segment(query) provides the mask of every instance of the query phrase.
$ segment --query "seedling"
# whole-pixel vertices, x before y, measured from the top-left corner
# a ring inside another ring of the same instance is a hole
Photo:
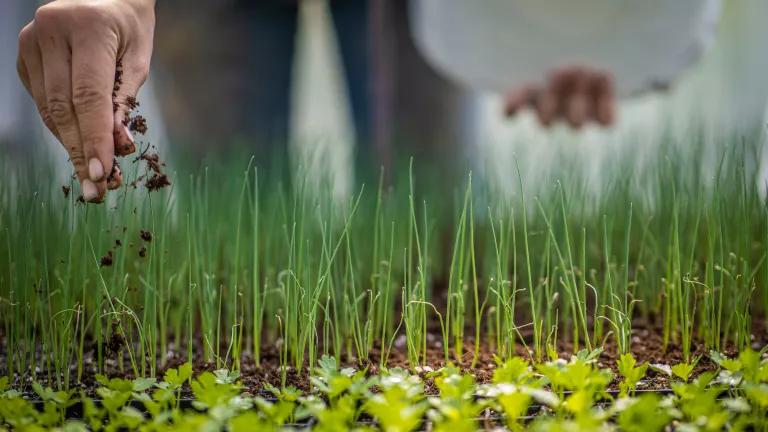
[[[690,363],[681,363],[671,366],[671,373],[676,377],[686,382],[690,379],[692,373],[697,363],[698,363],[699,357],[697,357]]]
[[[740,138],[724,145],[715,166],[709,167],[695,140],[662,146],[647,167],[627,154],[599,166],[601,182],[588,177],[567,151],[557,154],[557,169],[550,173],[521,154],[504,189],[464,170],[441,174],[437,188],[419,164],[395,165],[390,185],[382,174],[377,188],[361,184],[354,194],[339,197],[329,183],[311,178],[307,167],[292,166],[289,174],[257,159],[209,161],[204,169],[179,165],[170,191],[120,190],[108,206],[77,204],[77,185],[56,185],[26,180],[49,177],[52,170],[41,156],[28,165],[0,154],[0,383],[4,427],[22,429],[38,421],[63,428],[61,414],[85,382],[105,403],[83,400],[84,425],[97,430],[106,427],[241,428],[250,421],[269,429],[312,417],[322,429],[354,428],[364,412],[396,431],[421,427],[426,415],[444,428],[454,419],[463,427],[477,426],[469,416],[485,405],[474,396],[490,397],[489,405],[508,413],[507,426],[517,428],[524,409],[535,401],[556,414],[535,426],[596,428],[609,421],[595,405],[609,400],[610,373],[598,368],[603,348],[618,356],[621,399],[631,398],[648,367],[669,376],[679,394],[674,399],[646,400],[610,412],[630,419],[652,412],[651,404],[685,426],[764,429],[768,370],[761,354],[750,350],[764,332],[751,328],[768,308],[768,208],[757,165],[760,138]],[[463,370],[437,374],[444,397],[427,401],[411,378],[392,371],[368,377],[367,366],[383,371],[402,360],[407,368],[460,365]],[[727,394],[727,404],[699,388],[702,383],[694,347],[716,352],[738,348],[739,357],[711,356],[721,369],[708,384]],[[649,365],[630,356],[658,339],[665,350],[680,349],[681,365]],[[476,387],[470,374],[486,369],[493,355],[497,357],[493,383]],[[36,391],[48,416],[40,419],[18,395]],[[191,389],[202,412],[181,414],[181,396]],[[309,394],[287,386],[293,378],[310,384]],[[278,397],[276,402],[249,396],[266,389]],[[683,407],[698,397],[708,413]],[[399,420],[385,416],[388,405],[400,408]],[[124,164],[126,183],[140,179]],[[161,372],[181,359],[187,364]],[[266,376],[276,388],[262,385]],[[694,415],[708,417],[701,425]]]
[[[617,360],[617,367],[623,379],[620,385],[620,394],[623,396],[627,396],[631,391],[633,394],[638,382],[645,376],[648,366],[647,362],[637,366],[637,361],[631,353],[627,353],[620,356],[619,360]]]

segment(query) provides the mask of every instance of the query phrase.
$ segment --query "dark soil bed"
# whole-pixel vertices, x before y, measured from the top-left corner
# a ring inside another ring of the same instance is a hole
[[[310,391],[307,364],[301,372],[290,366],[285,370],[285,383],[280,365],[278,349],[273,345],[265,345],[262,349],[260,366],[256,366],[250,353],[244,353],[241,360],[241,381],[247,393],[265,395],[263,390],[267,384],[279,387],[283,384],[296,387],[304,391]],[[639,362],[657,363],[671,365],[683,362],[683,352],[678,346],[671,344],[664,350],[661,329],[638,322],[633,327],[631,352]],[[432,333],[428,338],[427,361],[424,367],[413,368],[407,360],[405,347],[395,342],[387,363],[388,367],[400,367],[409,369],[424,377],[430,370],[436,370],[445,365],[444,352],[439,343],[440,337]],[[472,367],[474,348],[472,340],[466,340],[461,362],[455,363],[466,373],[471,373],[479,384],[491,381],[495,367],[494,351],[485,343],[481,344],[477,363]],[[96,352],[94,343],[86,343],[84,376],[82,382],[72,385],[93,396],[96,385],[94,365]],[[342,366],[366,369],[369,375],[378,374],[381,355],[381,349],[376,345],[371,351],[367,361],[343,356],[339,359]],[[666,390],[670,389],[668,376],[650,369],[646,378],[638,384],[638,390]],[[597,361],[600,368],[609,368],[617,375],[616,362],[619,356],[613,339],[608,339]],[[31,393],[31,382],[36,381],[47,385],[48,375],[38,369],[34,377],[32,373],[16,376],[12,387]],[[187,360],[186,347],[172,349],[165,355],[166,362],[159,367],[158,373],[161,377],[166,369],[179,366]],[[112,352],[105,362],[105,375],[112,377],[132,378],[127,357],[121,371],[115,358],[116,354]],[[709,353],[699,344],[692,347],[692,356],[701,356],[692,376],[717,368],[715,364],[709,357]],[[217,370],[215,362],[205,361],[202,346],[196,346],[193,367],[196,372]],[[758,321],[753,327],[753,348],[758,349],[768,344],[768,338],[763,321]],[[560,358],[567,359],[573,354],[573,345],[566,341],[560,344]],[[0,376],[7,374],[7,355],[4,342],[0,354]],[[426,392],[432,394],[438,393],[431,379],[425,378]],[[516,351],[519,356],[526,358],[531,356],[522,344],[517,344]],[[735,356],[739,352],[733,347],[728,347],[721,352],[728,356]],[[618,384],[616,380],[609,388],[616,391]],[[73,364],[71,371],[74,378],[76,368]],[[456,356],[451,352],[452,359]]]

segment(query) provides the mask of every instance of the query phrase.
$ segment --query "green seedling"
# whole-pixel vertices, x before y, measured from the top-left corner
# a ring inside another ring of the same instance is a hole
[[[692,373],[698,362],[699,356],[690,363],[681,363],[671,366],[671,373],[676,377],[686,382],[690,379]]]
[[[617,423],[621,430],[629,432],[654,432],[664,430],[670,422],[671,418],[667,410],[662,404],[660,397],[654,394],[645,394],[641,396],[633,399],[624,399],[617,403],[619,412],[617,416]]]
[[[536,365],[536,369],[547,381],[551,386],[554,392],[562,399],[564,391],[578,391],[582,390],[596,396],[604,393],[612,377],[609,370],[601,370],[594,367],[593,363],[577,358],[573,358],[570,362],[558,361],[549,362]]]
[[[620,384],[620,395],[625,396],[634,391],[638,383],[645,375],[648,368],[647,362],[637,366],[637,361],[631,353],[627,353],[620,356],[619,360],[617,360],[617,366],[619,373],[623,378]]]
[[[434,431],[477,431],[477,419],[487,403],[474,397],[475,384],[472,375],[460,373],[456,368],[449,366],[429,375],[434,377],[436,385],[440,391],[440,397],[430,397],[429,401],[431,408],[428,413],[428,417],[434,422]]]
[[[423,383],[419,377],[411,374],[404,370],[398,368],[389,370],[383,371],[378,384],[380,392],[369,394],[368,399],[365,403],[365,411],[374,418],[384,431],[391,432],[406,432],[416,430],[422,422],[428,406],[423,390]]]
[[[498,358],[495,359],[497,366],[493,374],[493,382],[497,384],[519,384],[517,385],[529,384],[534,378],[532,369],[528,362],[522,358],[518,357],[513,357],[505,361]]]

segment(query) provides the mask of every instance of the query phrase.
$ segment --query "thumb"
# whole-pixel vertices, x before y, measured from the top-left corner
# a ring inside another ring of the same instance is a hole
[[[117,64],[114,89],[113,93],[115,154],[119,156],[125,156],[133,153],[136,149],[134,138],[130,128],[131,112],[139,106],[136,96],[140,87],[144,84],[148,74],[149,62],[131,56],[127,53]]]

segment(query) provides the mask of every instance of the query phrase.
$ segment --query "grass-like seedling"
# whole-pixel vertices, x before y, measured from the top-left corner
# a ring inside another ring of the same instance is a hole
[[[438,366],[450,362],[474,368],[494,355],[503,360],[522,354],[536,363],[569,352],[602,348],[620,354],[625,394],[633,390],[639,373],[629,360],[638,329],[659,337],[662,350],[679,352],[684,364],[692,365],[702,352],[750,348],[768,304],[768,209],[754,161],[757,145],[740,143],[724,147],[712,169],[695,156],[697,149],[666,148],[652,168],[636,170],[621,162],[603,172],[603,185],[594,188],[566,161],[557,176],[530,185],[525,174],[536,167],[516,166],[512,173],[520,186],[505,195],[475,176],[444,179],[441,191],[422,186],[417,165],[398,171],[392,184],[361,185],[351,197],[339,198],[327,182],[313,180],[298,168],[290,180],[253,162],[210,163],[202,172],[177,173],[171,190],[148,193],[128,186],[103,207],[79,204],[75,193],[62,194],[58,186],[21,179],[46,178],[44,164],[3,162],[0,178],[0,373],[15,384],[35,381],[63,391],[94,375],[119,372],[135,378],[155,378],[164,367],[181,361],[241,372],[248,367],[277,368],[283,385],[327,355],[358,365]],[[526,406],[527,400],[516,397],[503,402],[510,414]],[[400,404],[406,398],[399,389],[382,396]],[[198,386],[210,385],[208,376]]]

